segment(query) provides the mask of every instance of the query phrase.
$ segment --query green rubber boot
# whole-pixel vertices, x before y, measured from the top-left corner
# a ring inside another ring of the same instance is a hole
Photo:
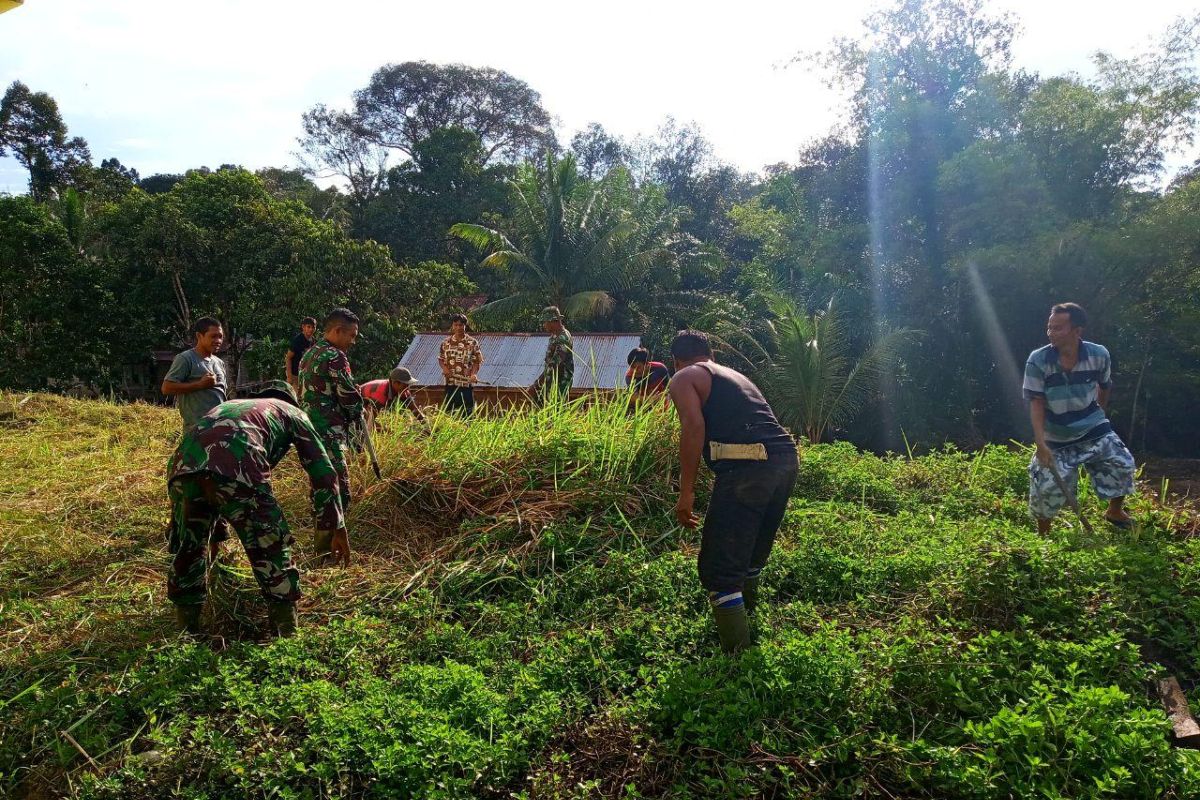
[[[760,579],[756,574],[755,576],[747,577],[744,582],[743,595],[744,606],[747,614],[752,614],[757,607],[758,591]]]
[[[728,608],[713,607],[713,611],[722,649],[726,653],[736,653],[752,646],[746,608],[743,604]]]
[[[275,634],[280,637],[286,638],[294,635],[297,624],[297,616],[295,602],[268,602],[268,616]]]
[[[187,605],[175,605],[175,618],[180,631],[195,636],[201,633],[200,621],[203,608],[203,604],[189,604]]]

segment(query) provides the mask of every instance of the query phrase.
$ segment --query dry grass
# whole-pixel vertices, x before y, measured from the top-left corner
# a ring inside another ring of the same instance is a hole
[[[305,569],[303,613],[320,617],[342,614],[364,599],[410,591],[429,579],[428,565],[476,553],[482,556],[535,543],[543,527],[558,518],[617,509],[631,515],[663,499],[672,449],[672,418],[649,409],[627,417],[620,403],[574,404],[570,407],[508,412],[467,422],[435,415],[432,434],[423,435],[404,412],[383,416],[375,437],[385,479],[378,482],[363,457],[350,464],[353,504],[348,517],[356,560],[348,570],[323,569],[309,557],[311,531],[307,479],[294,458],[288,456],[275,474],[275,489],[299,542],[296,557]],[[169,518],[163,470],[178,437],[179,419],[174,409],[140,404],[124,405],[44,395],[0,395],[0,407],[17,407],[17,416],[0,425],[0,469],[6,477],[0,496],[0,586],[0,668],[34,656],[79,657],[124,642],[146,644],[171,632],[165,596],[165,526]],[[226,636],[252,635],[261,621],[252,579],[236,544],[230,544],[209,604],[210,625]]]

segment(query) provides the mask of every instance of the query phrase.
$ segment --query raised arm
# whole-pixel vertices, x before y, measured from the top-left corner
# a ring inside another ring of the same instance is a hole
[[[216,385],[216,377],[211,372],[207,372],[198,379],[193,381],[184,381],[189,372],[189,365],[182,354],[176,357],[164,378],[160,390],[163,395],[168,396],[182,395],[205,389],[211,388]]]

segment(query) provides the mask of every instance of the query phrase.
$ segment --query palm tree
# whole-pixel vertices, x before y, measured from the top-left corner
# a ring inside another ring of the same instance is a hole
[[[587,322],[612,319],[619,308],[635,319],[646,315],[646,309],[669,298],[678,281],[681,264],[687,259],[703,257],[696,241],[678,233],[678,217],[664,199],[647,190],[638,190],[626,170],[617,167],[597,182],[580,177],[573,155],[558,159],[550,153],[543,171],[524,164],[512,184],[517,211],[509,226],[513,235],[481,225],[462,223],[452,226],[449,233],[487,252],[480,265],[509,271],[513,281],[513,292],[476,310],[476,316],[507,322],[544,305],[558,305],[569,319]]]
[[[861,356],[852,360],[849,333],[832,300],[823,307],[811,313],[789,298],[774,295],[769,301],[772,317],[755,334],[727,325],[721,330],[722,338],[732,345],[739,356],[755,367],[755,375],[783,424],[802,433],[811,442],[820,442],[833,429],[849,423],[877,393],[879,380],[886,365],[896,359],[903,345],[916,336],[916,332],[906,329],[883,331],[867,345]]]

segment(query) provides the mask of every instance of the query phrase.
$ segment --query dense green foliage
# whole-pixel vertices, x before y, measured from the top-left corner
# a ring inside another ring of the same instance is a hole
[[[1065,520],[1045,539],[1035,533],[1024,508],[1026,454],[992,446],[970,455],[952,449],[911,460],[863,455],[845,443],[805,448],[799,482],[764,582],[764,603],[754,622],[758,648],[734,660],[721,656],[695,571],[695,536],[672,525],[669,474],[674,434],[671,416],[648,412],[627,418],[620,403],[484,419],[469,427],[441,416],[424,439],[406,416],[386,416],[379,441],[387,484],[376,484],[362,464],[352,464],[355,565],[346,571],[310,564],[304,575],[303,632],[293,640],[261,643],[264,609],[239,558],[215,574],[206,625],[226,639],[197,644],[173,638],[162,591],[164,505],[159,467],[178,423],[167,410],[37,397],[22,407],[18,425],[0,429],[0,468],[20,483],[0,497],[0,519],[8,530],[0,574],[5,614],[0,629],[0,784],[6,792],[91,797],[560,797],[619,796],[730,797],[773,793],[924,797],[1192,797],[1200,790],[1200,757],[1168,746],[1166,717],[1147,692],[1147,680],[1169,668],[1189,686],[1199,676],[1200,554],[1194,519],[1143,494],[1131,504],[1141,523],[1136,531],[1084,534]],[[304,551],[308,542],[303,475],[290,458],[277,484]],[[1101,503],[1085,492],[1085,507],[1098,518]]]
[[[660,358],[671,333],[684,325],[740,332],[761,382],[776,382],[781,413],[819,432],[881,451],[1006,441],[1029,434],[1017,384],[1024,355],[1042,343],[1048,306],[1074,299],[1092,313],[1087,336],[1108,346],[1115,360],[1114,423],[1132,448],[1186,456],[1200,444],[1200,418],[1189,412],[1200,365],[1200,171],[1178,167],[1200,114],[1200,20],[1180,19],[1148,50],[1126,57],[1098,52],[1091,74],[1033,75],[1012,61],[1017,22],[976,0],[898,0],[865,18],[861,35],[836,40],[823,52],[798,54],[792,69],[818,69],[847,99],[844,116],[827,137],[802,147],[796,160],[747,176],[721,162],[695,126],[667,120],[654,135],[624,140],[593,123],[560,149],[538,92],[517,77],[498,69],[410,62],[381,66],[343,111],[320,104],[303,114],[305,171],[261,169],[258,183],[232,167],[142,178],[112,158],[93,168],[84,142],[70,138],[52,98],[15,82],[0,105],[0,153],[14,153],[30,171],[30,189],[43,211],[12,207],[5,215],[52,217],[0,228],[0,271],[0,333],[33,358],[82,346],[86,352],[3,372],[4,386],[40,388],[81,381],[106,389],[120,383],[103,374],[140,360],[151,347],[179,346],[189,311],[226,314],[236,351],[255,341],[254,370],[276,369],[296,318],[344,301],[370,318],[370,348],[358,356],[364,373],[395,362],[416,327],[442,327],[456,299],[479,293],[491,301],[478,323],[522,330],[534,323],[529,311],[553,302],[567,307],[573,329],[639,330]],[[856,363],[872,374],[837,408],[795,368],[800,335],[832,301],[837,312],[839,357],[847,377]],[[122,325],[97,324],[94,337],[71,337],[81,321],[53,318],[81,305]],[[29,237],[67,238],[73,247],[28,251]],[[908,331],[898,347],[872,352],[892,331]],[[339,189],[321,189],[308,178],[340,178]],[[778,315],[780,293],[798,314]]]
[[[297,202],[273,197],[262,179],[243,170],[231,169],[191,174],[164,193],[152,195],[134,187],[118,201],[86,208],[73,191],[54,207],[38,205],[25,198],[1,198],[0,275],[0,339],[16,357],[0,367],[5,385],[40,389],[64,381],[82,381],[104,388],[121,387],[122,367],[148,361],[152,348],[186,343],[192,321],[207,313],[220,318],[231,345],[227,356],[234,375],[247,350],[260,340],[248,375],[274,377],[282,364],[283,343],[296,332],[297,319],[340,305],[351,305],[363,319],[363,345],[355,352],[362,371],[389,369],[396,361],[395,345],[432,320],[471,284],[459,271],[430,261],[409,268],[396,264],[377,243],[353,241],[334,223],[317,219]]]

